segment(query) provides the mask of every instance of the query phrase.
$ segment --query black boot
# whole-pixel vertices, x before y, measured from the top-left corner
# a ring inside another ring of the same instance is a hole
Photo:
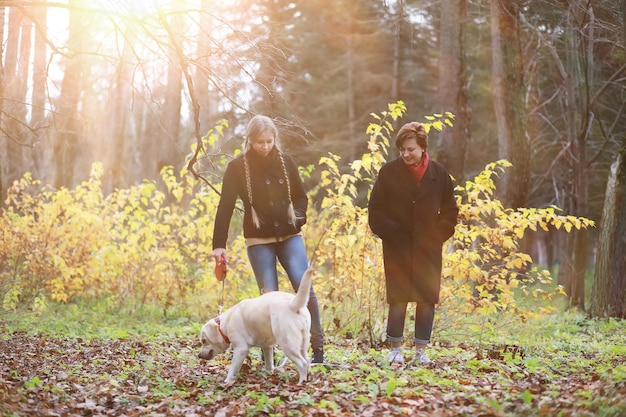
[[[324,351],[323,346],[319,346],[321,347],[314,347],[313,349],[313,353],[311,363],[314,364],[323,364],[324,362]]]
[[[324,363],[324,337],[321,324],[318,303],[314,292],[311,289],[310,297],[307,305],[311,315],[311,328],[310,341],[313,353],[311,361],[312,364],[320,364]]]

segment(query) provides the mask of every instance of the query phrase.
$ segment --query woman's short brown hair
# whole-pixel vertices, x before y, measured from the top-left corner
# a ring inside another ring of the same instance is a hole
[[[426,150],[428,146],[428,136],[425,129],[424,125],[422,123],[414,122],[409,122],[402,126],[399,130],[396,136],[395,145],[398,150],[402,145],[402,144],[408,140],[415,139],[420,147]]]

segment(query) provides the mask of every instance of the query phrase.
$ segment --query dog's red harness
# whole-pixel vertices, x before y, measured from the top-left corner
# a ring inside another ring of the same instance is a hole
[[[221,328],[219,314],[217,317],[216,315],[215,321],[217,324],[218,331],[225,341],[230,344],[231,343],[229,339],[223,332]]]

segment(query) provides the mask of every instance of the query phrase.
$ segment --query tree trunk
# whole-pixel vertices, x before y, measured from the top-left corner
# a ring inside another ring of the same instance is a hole
[[[599,229],[600,233],[598,241],[596,263],[589,313],[593,317],[607,317],[626,318],[626,256],[626,216],[624,216],[623,208],[626,204],[626,167],[623,163],[626,159],[626,138],[623,143],[621,152],[612,166],[607,186],[603,211]]]
[[[503,175],[503,181],[504,187],[499,189],[499,194],[504,205],[511,208],[525,207],[527,200],[529,183],[530,155],[526,129],[528,115],[524,97],[524,68],[521,51],[521,33],[519,29],[519,0],[491,0],[491,18],[493,85],[494,105],[498,136],[499,152],[499,159],[506,159],[512,163],[512,168]]]
[[[4,133],[0,131],[0,207],[2,207],[5,200],[5,190],[9,187],[8,167],[9,163],[8,152],[8,139]],[[5,67],[3,60],[0,58],[0,108],[4,108],[4,100],[6,80]],[[0,39],[5,39],[5,7],[0,7]],[[4,42],[0,42],[0,57],[4,56],[5,54]],[[4,122],[5,118],[1,111],[0,114],[0,127]]]
[[[620,152],[616,160],[611,167],[610,173],[606,189],[605,198],[601,220],[599,227],[596,261],[589,312],[592,317],[613,317],[626,319],[626,255],[626,217],[623,209],[626,205],[626,138],[622,138],[622,144]],[[622,0],[621,4],[622,18],[622,36],[623,44],[626,45],[626,0]]]
[[[9,7],[9,17],[2,82],[2,127],[3,154],[5,158],[0,167],[0,177],[4,183],[2,188],[6,189],[12,181],[20,177],[24,172],[32,170],[31,158],[25,158],[25,148],[32,145],[32,139],[27,128],[26,118],[28,110],[26,103],[31,102],[27,96],[27,83],[29,71],[29,59],[31,51],[31,43],[32,21],[17,7]]]
[[[568,4],[566,65],[567,70],[566,87],[567,96],[565,100],[566,134],[570,143],[571,155],[570,161],[572,177],[569,193],[570,206],[565,208],[569,214],[584,215],[589,212],[588,193],[589,193],[587,151],[590,129],[595,116],[590,104],[593,100],[594,70],[595,29],[596,25],[593,7],[586,1],[580,0]],[[573,241],[573,251],[564,254],[567,258],[565,264],[572,267],[559,272],[559,283],[564,286],[566,292],[570,298],[570,304],[584,310],[585,306],[585,278],[589,262],[589,232],[581,230],[565,238]]]
[[[20,158],[15,160],[17,166],[17,170],[23,172],[33,172],[32,144],[35,141],[31,133],[27,128],[27,117],[28,109],[26,103],[32,102],[27,96],[28,85],[30,69],[31,40],[33,29],[33,22],[28,16],[24,15],[21,20],[20,29],[19,64],[13,97],[15,101],[14,111],[13,115],[16,125],[14,130],[19,138],[18,150],[17,155]]]
[[[626,45],[626,0],[622,0],[621,5],[622,25],[622,36],[623,44]]]
[[[354,76],[355,69],[354,60],[354,50],[353,33],[351,29],[346,36],[346,42],[347,50],[346,54],[347,62],[347,104],[348,126],[348,139],[350,156],[350,160],[354,160],[357,159],[357,150],[359,147],[359,142],[353,139],[356,138],[356,117],[355,104],[356,92],[359,87],[355,85]],[[349,25],[353,24],[351,20],[348,24]]]
[[[202,0],[201,5],[200,28],[207,32],[201,32],[199,36],[197,50],[198,60],[198,65],[195,72],[194,83],[195,93],[198,101],[199,109],[200,134],[204,135],[211,128],[216,121],[211,121],[211,117],[213,112],[209,84],[209,75],[212,70],[210,59],[211,52],[210,35],[210,31],[215,23],[212,17],[208,12],[211,6],[212,0]]]
[[[78,142],[81,136],[81,125],[78,114],[78,108],[81,89],[82,61],[81,57],[83,32],[83,18],[82,13],[78,11],[79,7],[79,0],[69,0],[69,34],[68,38],[69,52],[65,59],[65,69],[56,114],[53,153],[55,171],[54,176],[54,188],[67,187],[72,187],[74,179],[74,168],[78,153]]]
[[[164,166],[171,165],[177,166],[180,154],[178,147],[180,138],[182,97],[181,96],[183,85],[182,63],[179,53],[182,53],[175,37],[169,38],[167,80],[164,105],[161,110],[163,115],[164,125],[164,131],[162,135],[152,138],[154,144],[158,146],[158,151],[157,158],[154,162],[148,175],[153,178],[159,176],[159,172]],[[167,23],[170,25],[170,34],[182,34],[184,31],[183,20],[181,14],[173,14]]]
[[[47,73],[46,68],[46,40],[45,36],[47,27],[47,7],[34,7],[33,12],[35,28],[33,64],[33,80],[32,107],[31,126],[36,136],[41,139],[44,133],[42,130],[45,122],[46,84],[46,77]],[[39,159],[35,158],[36,166],[40,163]]]
[[[18,64],[17,79],[17,92],[20,97],[26,97],[26,92],[28,85],[28,77],[30,70],[31,40],[32,35],[33,23],[29,16],[23,15],[20,24],[19,66]],[[27,110],[25,105],[26,101],[22,101],[20,104],[20,121],[23,121]]]
[[[399,88],[400,76],[401,50],[401,27],[404,17],[405,0],[399,0],[396,2],[395,19],[395,30],[393,40],[393,50],[392,77],[391,96],[393,102],[397,102],[400,98]]]
[[[6,43],[6,47],[4,51],[5,56],[4,65],[4,75],[8,80],[12,80],[15,76],[17,71],[19,48],[19,37],[20,23],[22,16],[22,14],[18,8],[14,7],[8,7],[8,30]]]
[[[18,125],[16,122],[16,104],[24,101],[19,99],[16,80],[18,76],[19,61],[19,49],[21,22],[23,16],[21,11],[16,7],[10,7],[8,15],[7,35],[3,73],[3,92],[2,115],[3,119],[2,130],[4,138],[6,154],[6,163],[2,165],[2,177],[6,179],[7,186],[15,179],[21,157],[20,135],[18,131]]]
[[[132,169],[133,164],[129,157],[130,153],[129,148],[134,141],[130,127],[130,120],[133,116],[131,88],[132,80],[133,55],[129,44],[132,40],[132,31],[126,28],[126,33],[120,42],[124,43],[121,47],[122,51],[115,78],[115,83],[111,93],[109,109],[111,113],[107,125],[102,127],[109,139],[108,141],[102,140],[108,145],[101,150],[104,156],[103,167],[104,171],[103,178],[103,192],[107,194],[117,188],[121,188],[133,183],[138,178],[131,178],[128,171]]]
[[[454,126],[450,128],[445,128],[440,134],[440,141],[436,151],[435,158],[446,166],[450,173],[459,182],[464,181],[464,171],[466,147],[469,133],[469,116],[464,69],[465,65],[464,36],[466,21],[466,0],[443,0],[440,7],[441,13],[439,71],[439,106],[440,112],[451,112],[455,115]]]

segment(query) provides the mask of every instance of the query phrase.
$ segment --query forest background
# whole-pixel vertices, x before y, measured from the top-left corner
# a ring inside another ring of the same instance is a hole
[[[375,113],[400,100],[409,111],[402,121],[391,120],[392,126],[433,114],[454,114],[453,126],[431,135],[430,154],[446,165],[459,184],[479,173],[489,163],[501,159],[513,163],[498,182],[498,196],[504,207],[558,207],[564,214],[585,217],[600,224],[603,209],[607,211],[606,225],[571,235],[552,230],[528,234],[521,243],[534,262],[554,272],[574,306],[585,308],[593,275],[609,297],[602,295],[596,314],[624,315],[624,242],[615,236],[623,236],[624,171],[626,34],[623,1],[369,1],[211,1],[89,1],[73,0],[66,2],[12,1],[0,3],[2,54],[0,169],[0,203],[6,208],[9,187],[27,173],[56,190],[75,187],[87,178],[95,161],[102,163],[102,192],[104,196],[152,180],[162,190],[161,169],[189,167],[211,190],[218,191],[224,162],[241,148],[242,130],[251,114],[263,112],[279,122],[282,142],[302,167],[313,167],[329,155],[338,156],[337,169],[344,174],[368,148],[367,127]],[[363,207],[367,198],[367,184],[358,186],[353,203]],[[308,189],[319,183],[320,170],[309,170]],[[212,143],[203,142],[218,125],[221,136]],[[613,163],[615,182],[608,181]],[[321,198],[314,198],[313,207],[319,208]]]
[[[331,416],[338,409],[357,414],[416,409],[443,412],[454,402],[451,413],[526,414],[619,415],[623,413],[624,385],[623,320],[588,320],[577,315],[626,317],[625,136],[626,0],[590,1],[416,1],[72,0],[66,1],[0,1],[2,64],[0,91],[0,294],[2,313],[0,399],[7,412],[41,413],[43,408],[122,412],[162,408],[177,403],[183,416],[198,408],[276,413],[315,406]],[[253,379],[251,392],[202,391],[218,383],[223,363],[199,366],[195,353],[198,326],[225,306],[257,292],[245,252],[238,213],[234,217],[229,244],[231,261],[226,281],[215,280],[211,255],[211,233],[224,165],[241,150],[245,123],[256,113],[268,114],[278,123],[283,147],[297,159],[311,202],[304,234],[316,273],[315,287],[321,302],[330,360],[345,363],[349,370],[314,374],[314,386],[329,397],[302,397],[299,390],[262,396],[257,388],[277,381]],[[427,123],[432,157],[445,164],[455,178],[461,220],[445,251],[441,302],[435,324],[433,349],[442,368],[395,374],[384,366],[385,302],[380,242],[367,228],[366,198],[380,164],[397,156],[392,145],[395,130],[406,120]],[[366,381],[347,402],[340,402],[348,380]],[[559,311],[576,306],[555,326]],[[95,351],[109,352],[109,360],[95,355]]]

